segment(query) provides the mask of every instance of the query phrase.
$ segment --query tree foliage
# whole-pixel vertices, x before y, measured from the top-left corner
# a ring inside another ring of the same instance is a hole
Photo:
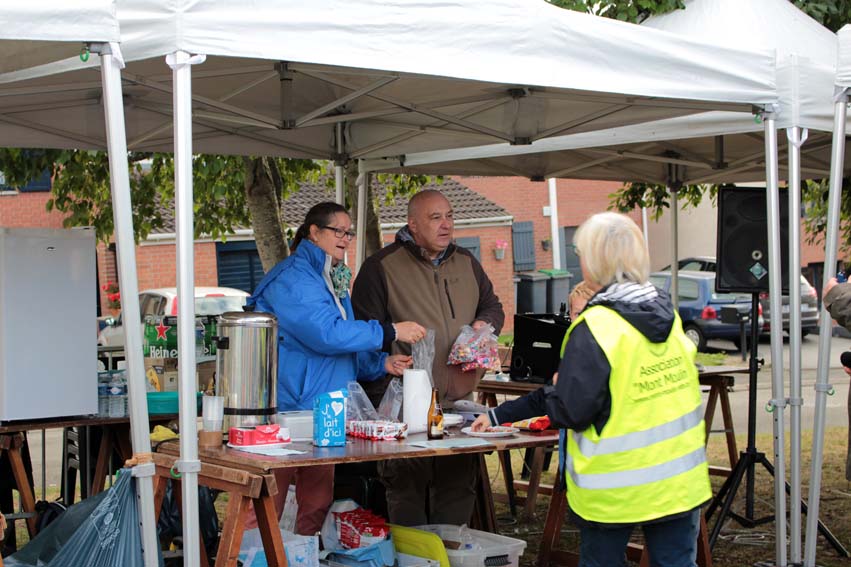
[[[642,21],[651,15],[664,13],[684,7],[683,0],[546,0],[549,2],[560,7],[577,11],[590,13],[600,16],[625,21],[637,23]]]

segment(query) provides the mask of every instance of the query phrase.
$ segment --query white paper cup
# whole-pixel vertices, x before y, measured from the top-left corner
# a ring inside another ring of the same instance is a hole
[[[205,396],[202,396],[202,415],[203,429],[206,431],[221,431],[223,426],[224,406],[224,396]]]

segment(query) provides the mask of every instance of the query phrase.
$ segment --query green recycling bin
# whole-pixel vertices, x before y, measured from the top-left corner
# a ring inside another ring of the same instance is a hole
[[[550,277],[546,281],[546,312],[551,313],[559,313],[562,303],[567,307],[568,297],[571,287],[572,274],[566,270],[554,269],[542,269],[538,271]]]

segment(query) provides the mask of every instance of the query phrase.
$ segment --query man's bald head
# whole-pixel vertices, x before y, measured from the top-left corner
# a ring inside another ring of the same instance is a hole
[[[431,258],[435,258],[447,248],[452,241],[454,229],[454,220],[452,207],[448,200],[439,190],[426,190],[413,195],[408,204],[408,227],[416,244],[427,251]]]

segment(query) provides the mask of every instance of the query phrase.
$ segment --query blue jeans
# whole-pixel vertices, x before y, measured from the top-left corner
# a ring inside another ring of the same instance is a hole
[[[651,567],[696,567],[697,542],[701,510],[697,508],[688,514],[669,521],[647,524],[642,526],[646,544],[649,550]],[[634,526],[611,529],[586,526],[580,528],[581,541],[579,567],[623,567],[625,563],[625,551]]]

